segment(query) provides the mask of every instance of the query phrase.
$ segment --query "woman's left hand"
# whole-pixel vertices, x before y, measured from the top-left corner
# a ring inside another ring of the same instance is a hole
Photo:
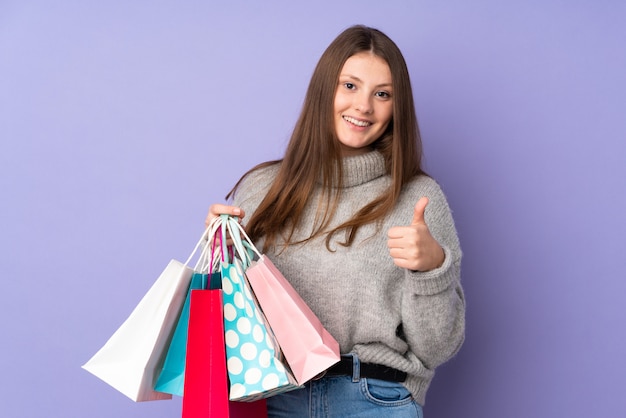
[[[424,219],[424,212],[429,201],[427,197],[421,197],[415,206],[413,219],[410,225],[406,226],[398,226],[390,228],[388,232],[388,241],[387,245],[395,264],[400,267],[415,271],[427,271],[435,269],[442,265],[445,257],[443,249],[431,234],[429,229]]]

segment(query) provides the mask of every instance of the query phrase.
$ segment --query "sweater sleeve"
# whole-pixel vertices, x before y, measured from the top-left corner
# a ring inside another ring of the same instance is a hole
[[[405,271],[405,291],[402,303],[402,315],[403,329],[411,351],[416,354],[425,367],[432,369],[445,362],[457,353],[464,341],[465,329],[465,300],[460,281],[461,251],[458,237],[450,209],[441,189],[437,186],[428,191],[429,203],[426,209],[425,220],[433,236],[443,248],[445,253],[444,263],[439,268],[425,272]]]

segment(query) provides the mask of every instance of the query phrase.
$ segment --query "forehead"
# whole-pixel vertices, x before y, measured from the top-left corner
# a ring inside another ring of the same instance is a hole
[[[370,82],[374,84],[391,84],[392,78],[390,68],[386,61],[382,58],[370,52],[362,52],[351,56],[347,59],[342,68],[340,75],[357,78],[365,82]]]

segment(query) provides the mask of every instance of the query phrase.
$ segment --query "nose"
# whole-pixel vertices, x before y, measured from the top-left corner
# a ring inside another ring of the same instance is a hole
[[[354,108],[358,111],[365,114],[369,114],[373,112],[373,108],[372,97],[368,94],[356,94],[354,101]]]

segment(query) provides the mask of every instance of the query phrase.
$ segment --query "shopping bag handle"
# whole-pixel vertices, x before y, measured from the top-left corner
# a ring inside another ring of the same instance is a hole
[[[227,215],[221,215],[223,224],[222,233],[222,238],[224,243],[226,231],[229,233],[236,253],[242,262],[244,270],[249,267],[254,257],[254,253],[261,259],[261,254],[252,242],[242,225],[238,222],[238,218]],[[242,241],[242,236],[245,238]]]
[[[227,239],[226,235],[229,230],[227,227],[228,222],[231,217],[226,214],[220,214],[221,223],[222,227],[220,231],[221,233],[221,262],[224,264],[230,264],[230,260],[228,248],[227,243]],[[234,245],[236,246],[235,239],[231,236],[233,240]]]
[[[225,226],[223,217],[219,216],[212,219],[207,236],[205,240],[202,255],[196,270],[200,272],[207,272],[211,273],[219,271],[220,266],[227,258],[232,249],[227,246],[225,237],[222,232]]]
[[[206,267],[206,258],[207,252],[211,247],[215,238],[216,233],[217,229],[221,226],[221,221],[215,218],[209,224],[198,241],[193,250],[184,264],[186,266],[188,266],[200,247],[203,247],[199,257],[194,270],[198,270],[199,268]]]

